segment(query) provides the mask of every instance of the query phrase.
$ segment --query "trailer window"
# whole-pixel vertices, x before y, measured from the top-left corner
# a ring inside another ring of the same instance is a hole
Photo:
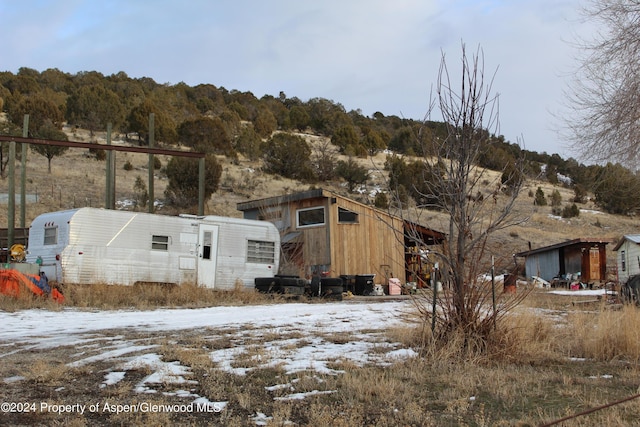
[[[44,245],[53,245],[57,244],[57,235],[58,227],[56,226],[54,227],[45,227],[44,232]]]
[[[153,235],[152,238],[152,249],[168,251],[169,236],[156,235]]]
[[[247,262],[257,263],[272,264],[275,262],[275,246],[274,242],[266,241],[249,240],[247,248]]]
[[[623,272],[626,271],[626,261],[625,250],[621,251],[621,269]]]
[[[315,208],[301,209],[297,211],[297,227],[316,226],[325,224],[325,216],[324,207],[319,207]]]
[[[206,231],[204,232],[203,241],[203,247],[202,258],[208,260],[210,260],[212,256],[212,244],[213,240],[212,235],[213,233],[210,231]]]

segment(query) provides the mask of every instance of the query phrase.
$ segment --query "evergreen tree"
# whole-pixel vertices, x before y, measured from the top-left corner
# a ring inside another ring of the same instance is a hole
[[[541,187],[538,187],[535,193],[534,200],[534,205],[541,206],[545,206],[547,205],[547,201],[544,192]]]

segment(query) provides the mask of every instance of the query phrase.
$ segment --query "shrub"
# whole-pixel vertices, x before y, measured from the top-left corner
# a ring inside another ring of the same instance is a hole
[[[101,149],[97,149],[91,148],[89,150],[90,156],[94,157],[96,159],[94,160],[102,161],[106,159],[106,151]]]
[[[563,209],[561,215],[563,218],[567,218],[578,217],[580,212],[579,209],[575,203],[571,205],[566,205]]]
[[[313,180],[314,176],[310,161],[311,149],[308,143],[300,136],[278,133],[270,138],[265,145],[264,156],[264,170],[268,173],[277,174],[287,178],[309,181]]]
[[[555,188],[551,195],[551,205],[554,206],[560,206],[562,201],[562,198],[559,191],[556,189]]]
[[[374,202],[374,206],[381,209],[388,209],[389,205],[389,202],[386,194],[381,192],[376,194]]]
[[[547,201],[544,192],[541,187],[538,187],[535,194],[534,201],[534,205],[541,206],[545,206],[547,205]]]

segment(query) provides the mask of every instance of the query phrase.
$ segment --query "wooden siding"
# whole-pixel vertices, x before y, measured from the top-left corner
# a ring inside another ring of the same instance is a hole
[[[375,283],[385,283],[388,274],[405,281],[403,230],[403,224],[400,220],[347,199],[336,199],[336,203],[330,204],[329,210],[331,220],[330,239],[333,244],[331,248],[332,270],[338,276],[343,275],[376,274]],[[358,223],[342,223],[338,221],[339,208],[344,208],[358,215]]]
[[[305,271],[299,274],[304,277],[308,277],[312,274],[311,266],[331,266],[331,259],[329,233],[330,221],[327,206],[327,200],[324,198],[314,198],[290,202],[287,207],[285,215],[287,231],[301,232],[303,245],[303,258]],[[316,207],[325,207],[325,224],[321,226],[309,226],[297,228],[297,211],[301,209],[313,208]]]
[[[404,228],[405,224],[402,219],[356,201],[319,189],[313,189],[305,192],[240,203],[237,208],[243,212],[245,218],[264,219],[273,222],[280,231],[288,258],[294,262],[287,262],[287,270],[282,274],[297,274],[302,277],[310,278],[312,273],[319,271],[326,272],[330,276],[376,274],[375,282],[384,284],[389,277],[396,277],[405,283],[406,277]],[[325,207],[325,221],[324,225],[297,227],[297,211],[307,208]],[[424,239],[439,245],[446,237],[442,233],[422,227],[418,231],[425,234]],[[339,221],[341,208],[358,215],[356,220]]]

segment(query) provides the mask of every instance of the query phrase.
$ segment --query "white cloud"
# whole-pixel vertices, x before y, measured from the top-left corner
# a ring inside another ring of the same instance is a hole
[[[310,2],[288,0],[194,1],[134,1],[86,2],[71,0],[56,2],[34,1],[0,3],[5,33],[11,34],[0,58],[0,69],[15,72],[22,66],[38,69],[57,68],[65,72],[98,71],[106,75],[122,71],[133,77],[150,77],[161,83],[211,84],[253,93],[258,97],[268,94],[276,96],[281,91],[304,100],[314,97],[327,98],[369,116],[375,112],[421,119],[426,112],[430,88],[435,81],[442,49],[452,71],[458,68],[461,42],[473,53],[479,44],[485,53],[485,71],[490,74],[498,69],[493,89],[501,95],[501,132],[512,143],[522,134],[528,150],[561,152],[549,110],[554,110],[561,101],[564,82],[562,77],[571,67],[571,47],[565,42],[577,32],[578,0],[467,1],[405,0],[395,2],[362,0]]]

